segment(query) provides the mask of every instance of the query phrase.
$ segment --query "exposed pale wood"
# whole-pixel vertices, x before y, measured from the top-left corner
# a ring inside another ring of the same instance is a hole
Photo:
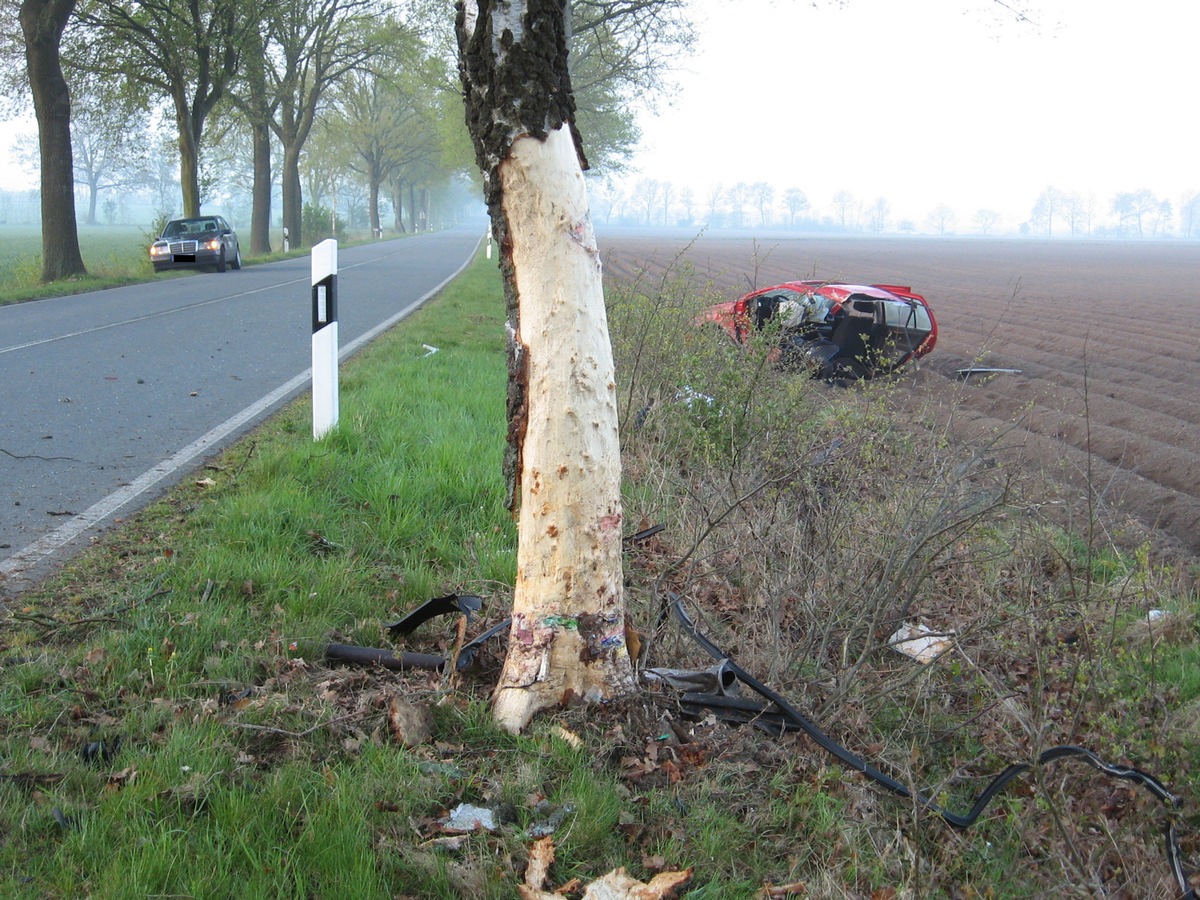
[[[564,126],[543,139],[519,138],[498,168],[520,307],[519,343],[527,359],[526,426],[521,456],[518,567],[508,658],[495,697],[495,719],[510,731],[522,729],[536,711],[573,697],[597,703],[632,689],[631,665],[625,648],[621,556],[620,460],[614,375],[601,282],[600,263],[588,210],[586,191],[572,136]]]

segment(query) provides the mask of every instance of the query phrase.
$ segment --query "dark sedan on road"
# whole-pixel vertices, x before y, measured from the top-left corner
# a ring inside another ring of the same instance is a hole
[[[183,267],[214,266],[218,272],[224,272],[227,266],[236,270],[241,268],[240,250],[237,235],[222,216],[209,215],[196,217],[176,219],[167,222],[160,237],[150,247],[150,259],[156,272]]]

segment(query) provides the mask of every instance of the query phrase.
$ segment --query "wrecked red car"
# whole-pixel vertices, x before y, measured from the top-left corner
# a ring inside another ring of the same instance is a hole
[[[748,293],[737,300],[715,305],[700,316],[700,323],[717,323],[736,343],[747,344],[756,334],[779,343],[771,353],[782,367],[807,370],[818,377],[829,379],[861,379],[891,373],[932,351],[938,337],[935,317],[924,297],[913,292],[911,287],[887,284],[859,285],[814,280],[788,282]]]

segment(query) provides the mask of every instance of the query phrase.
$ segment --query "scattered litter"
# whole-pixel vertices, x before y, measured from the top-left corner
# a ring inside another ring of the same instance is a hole
[[[423,348],[427,351],[423,356],[424,359],[438,352],[440,348],[427,344],[422,344]]]
[[[90,763],[105,764],[111,761],[119,752],[123,742],[123,737],[118,737],[108,741],[103,740],[91,741],[82,748],[81,755],[84,761]]]
[[[451,810],[447,817],[440,822],[443,832],[465,834],[482,830],[491,832],[497,830],[498,824],[495,811],[489,808],[463,803]]]
[[[462,849],[469,839],[469,835],[465,834],[458,834],[433,838],[418,845],[423,848],[433,848],[450,851],[456,851]]]
[[[511,617],[501,621],[463,646],[459,652],[456,664],[456,670],[461,672],[470,666],[479,648],[494,636],[511,627]]]
[[[959,378],[964,379],[974,375],[1017,374],[1022,374],[1023,370],[1016,368],[994,367],[967,367],[956,370],[956,374]]]
[[[469,622],[473,618],[473,614],[479,612],[483,606],[483,599],[474,595],[460,595],[452,593],[445,596],[430,599],[398,620],[384,626],[393,636],[410,634],[419,626],[430,619],[438,616],[456,612],[466,616]]]
[[[534,811],[544,819],[529,827],[527,835],[537,838],[544,838],[554,833],[567,817],[576,811],[573,803],[556,806],[544,800],[536,805]]]
[[[694,390],[688,386],[678,389],[675,395],[675,399],[681,401],[687,406],[689,410],[694,408],[697,403],[710,407],[716,403],[715,398]]]
[[[58,825],[64,830],[71,830],[79,826],[79,816],[68,816],[64,814],[60,807],[55,806],[50,813]]]
[[[899,652],[923,664],[932,662],[952,647],[951,635],[943,632],[936,632],[922,624],[911,625],[905,623],[888,640],[889,645]]]
[[[643,674],[648,681],[665,684],[674,689],[681,691],[723,695],[737,693],[737,677],[729,667],[727,661],[722,660],[706,669],[693,670],[662,668],[651,668],[643,670]]]
[[[1151,774],[1136,768],[1110,764],[1085,747],[1062,745],[1044,749],[1030,760],[1009,764],[984,787],[968,813],[953,813],[931,798],[888,775],[834,740],[778,693],[768,687],[744,669],[700,631],[683,607],[683,597],[669,593],[675,616],[685,633],[715,660],[726,660],[736,676],[746,687],[772,703],[785,724],[780,732],[796,728],[801,730],[833,757],[899,797],[911,800],[915,806],[940,816],[950,825],[963,830],[977,822],[989,803],[1015,779],[1038,767],[1066,759],[1080,759],[1105,776],[1135,783],[1155,797],[1168,812],[1163,832],[1165,851],[1169,867],[1179,889],[1178,897],[1192,898],[1196,896],[1183,865],[1181,852],[1176,832],[1176,814],[1182,802]],[[725,703],[742,703],[738,698],[715,698]]]
[[[664,530],[666,526],[662,524],[655,524],[623,538],[623,545],[627,546],[631,546],[645,541]]]
[[[231,706],[235,709],[242,709],[249,705],[256,690],[253,686],[239,690],[231,689],[223,691],[219,696],[218,701],[218,705],[222,707]]]

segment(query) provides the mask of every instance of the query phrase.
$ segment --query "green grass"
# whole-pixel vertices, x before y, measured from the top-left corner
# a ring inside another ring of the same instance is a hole
[[[515,574],[515,533],[500,467],[506,427],[503,301],[495,265],[479,261],[441,295],[342,368],[340,426],[314,443],[308,402],[296,402],[41,585],[12,600],[0,624],[0,897],[513,897],[538,826],[555,822],[551,886],[593,879],[620,865],[644,880],[660,869],[695,868],[688,898],[761,898],[764,885],[804,883],[810,896],[1026,897],[1064,891],[1063,845],[1049,818],[1055,804],[1070,811],[1071,840],[1099,857],[1113,783],[1064,776],[1051,793],[1017,785],[976,828],[960,834],[841,769],[804,740],[682,719],[669,700],[647,693],[622,709],[565,708],[515,737],[492,726],[487,701],[499,661],[492,650],[464,677],[326,667],[320,650],[327,641],[447,653],[454,625],[435,620],[394,644],[381,626],[429,597],[451,592],[480,593],[488,605],[470,633],[506,616]],[[1077,539],[1028,527],[1024,515],[992,520],[921,563],[912,588],[930,615],[964,617],[963,654],[920,670],[880,644],[860,618],[869,601],[887,604],[909,584],[888,555],[922,541],[924,485],[894,476],[928,449],[887,421],[888,392],[830,392],[759,369],[747,380],[742,357],[656,332],[648,309],[632,333],[613,315],[617,348],[640,342],[641,372],[662,375],[664,386],[640,382],[623,396],[656,398],[642,428],[626,433],[626,513],[670,524],[664,549],[631,554],[626,570],[632,612],[649,629],[657,590],[689,588],[723,646],[806,708],[819,709],[839,684],[845,691],[820,717],[839,738],[889,771],[962,807],[1003,762],[1027,755],[1032,738],[1079,742],[1154,770],[1189,800],[1196,795],[1197,742],[1162,712],[1198,701],[1197,644],[1191,620],[1152,641],[1131,639],[1139,607],[1194,611],[1195,598],[1163,594],[1170,579],[1141,556],[1104,550],[1112,564],[1089,572]],[[1118,841],[1141,873],[1164,871],[1152,814],[1144,804],[1122,814],[1135,839]],[[436,823],[461,802],[495,809],[501,827],[449,845]],[[431,714],[434,740],[409,749],[393,737],[387,710],[414,701]],[[745,486],[830,446],[837,437],[845,465],[797,474],[751,494]],[[670,568],[691,539],[695,504],[705,503],[717,547],[702,546],[686,575]],[[667,628],[655,664],[707,664]],[[691,407],[673,401],[679,384],[699,383],[720,405]],[[793,522],[805,529],[796,546],[771,542]],[[739,501],[721,520],[720,489]],[[941,514],[954,505],[939,494],[930,500]]]

